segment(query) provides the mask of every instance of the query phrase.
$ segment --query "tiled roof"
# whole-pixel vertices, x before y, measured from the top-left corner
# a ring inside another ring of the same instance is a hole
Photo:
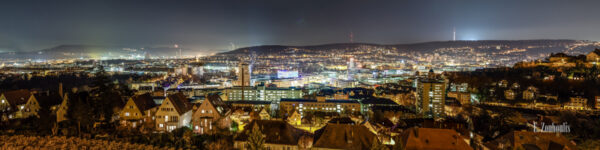
[[[156,107],[156,105],[153,99],[149,93],[145,93],[145,94],[138,95],[134,95],[132,98],[133,101],[140,111],[145,111],[150,109]]]
[[[470,150],[472,149],[456,131],[448,129],[424,128],[411,128],[401,133],[401,140],[406,150],[421,149],[425,149],[448,150]]]
[[[389,105],[398,105],[397,103],[389,99],[383,98],[368,98],[370,99],[365,99],[361,101],[359,101],[363,104],[373,104],[378,105],[376,104]]]
[[[183,114],[187,112],[193,108],[192,104],[188,102],[186,97],[181,93],[174,93],[176,94],[171,94],[167,96],[169,100],[173,103],[173,105],[178,113],[179,115]]]
[[[217,110],[219,114],[223,115],[227,113],[228,112],[230,108],[228,104],[223,101],[219,95],[215,94],[209,94],[205,100],[202,102],[204,103],[208,102],[212,104],[215,109]]]
[[[297,145],[302,135],[308,134],[308,133],[300,129],[294,127],[284,121],[278,120],[255,120],[245,125],[244,130],[235,140],[238,141],[246,141],[251,132],[252,128],[253,128],[254,124],[258,124],[262,134],[266,135],[265,138],[266,143],[278,144]]]
[[[24,90],[20,90],[8,91],[3,93],[6,99],[11,106],[16,107],[16,105],[18,105],[25,104],[30,97],[31,96],[31,92],[28,90],[22,89]]]
[[[505,148],[509,146],[512,147],[517,146],[521,146],[525,148],[530,147],[536,147],[540,149],[554,149],[552,148],[561,149],[576,149],[576,146],[563,136],[561,134],[553,133],[534,132],[526,131],[513,131],[485,144],[487,146],[491,149],[503,149],[499,147],[500,143],[504,144],[508,143],[511,145],[505,145]]]
[[[369,149],[372,144],[373,138],[376,138],[375,134],[369,131],[369,129],[362,125],[338,124],[328,123],[326,126],[316,131],[315,132],[315,141],[313,147],[319,148],[342,149]]]

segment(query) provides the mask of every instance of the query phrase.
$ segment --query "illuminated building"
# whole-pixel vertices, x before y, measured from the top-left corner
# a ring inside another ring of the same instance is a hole
[[[356,72],[356,63],[354,59],[355,58],[350,58],[347,64],[347,78],[348,80],[352,80],[354,79],[354,75]]]
[[[417,80],[417,91],[416,108],[417,112],[422,114],[425,117],[440,117],[444,115],[444,109],[446,93],[446,86],[443,80],[438,79],[434,77],[433,72],[434,71],[430,71],[429,77],[423,78]]]
[[[156,125],[156,129],[160,131],[171,131],[177,128],[183,127],[184,126],[188,126],[191,120],[192,114],[192,104],[188,102],[187,98],[181,93],[174,94],[168,95],[159,107],[156,113],[155,119]]]
[[[262,85],[255,87],[235,87],[229,88],[224,90],[228,101],[247,100],[271,101],[277,101],[283,98],[302,98],[303,94],[302,90],[298,88],[287,88],[267,87]]]
[[[562,107],[565,109],[577,110],[581,110],[585,109],[585,108],[587,104],[587,100],[586,98],[578,97],[571,97],[569,102]]]
[[[40,108],[38,101],[31,91],[27,90],[15,90],[11,91],[5,92],[0,95],[0,111],[4,112],[8,112],[8,116],[3,116],[9,119],[18,118],[26,118],[30,116],[35,116]]]
[[[231,113],[229,107],[226,103],[222,101],[218,95],[213,94],[207,96],[207,97],[192,115],[192,121],[193,131],[200,134],[211,134],[215,133],[217,128],[221,129],[226,128],[230,126],[231,120],[228,118]]]
[[[586,55],[586,61],[591,62],[594,64],[598,64],[599,61],[600,63],[600,49],[595,49],[595,50],[591,52]]]
[[[470,104],[471,100],[470,102],[471,94],[468,92],[448,92],[447,95],[447,97],[454,98],[462,105]]]
[[[360,112],[360,103],[355,100],[326,100],[325,97],[319,96],[315,99],[289,99],[285,98],[280,100],[280,111],[284,112],[288,112],[290,113],[294,110],[298,110],[301,114],[306,111],[332,112],[342,113],[345,112]]]
[[[252,86],[250,81],[251,77],[250,69],[248,64],[244,62],[243,62],[239,64],[238,68],[237,79],[234,84],[234,86]]]
[[[145,121],[148,121],[154,114],[152,113],[156,112],[156,105],[153,99],[149,93],[144,94],[140,95],[135,95],[128,100],[124,108],[123,107],[120,113],[119,112],[119,117],[121,121],[121,124],[125,125],[129,125],[129,124],[134,128],[138,125]]]
[[[509,90],[505,90],[504,95],[504,97],[508,100],[514,100],[516,96],[516,93],[511,89],[507,89]]]

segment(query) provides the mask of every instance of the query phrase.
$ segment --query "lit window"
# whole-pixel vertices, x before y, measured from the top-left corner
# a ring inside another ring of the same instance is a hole
[[[165,126],[163,124],[159,124],[159,127],[162,128]]]
[[[205,110],[201,110],[201,113],[205,113]]]
[[[130,114],[131,113],[127,112],[126,111],[125,116],[130,116]]]
[[[167,122],[169,118],[167,117],[169,116],[165,116],[165,122]]]

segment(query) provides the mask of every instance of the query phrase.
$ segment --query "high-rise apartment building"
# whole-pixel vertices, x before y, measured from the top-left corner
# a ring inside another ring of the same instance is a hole
[[[417,112],[422,114],[425,117],[432,117],[436,118],[444,115],[444,109],[446,93],[446,85],[443,80],[430,75],[429,77],[425,78],[418,79],[417,84],[417,93],[416,108]]]

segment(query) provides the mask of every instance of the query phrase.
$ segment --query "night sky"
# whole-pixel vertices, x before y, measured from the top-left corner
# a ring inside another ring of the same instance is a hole
[[[0,2],[0,51],[32,51],[64,44],[82,44],[138,47],[147,46],[151,47],[170,46],[176,44],[199,51],[205,52],[229,50],[233,44],[238,47],[273,44],[288,45],[309,45],[348,42],[350,33],[354,33],[354,42],[389,44],[452,40],[452,28],[456,28],[457,40],[508,40],[531,39],[561,39],[600,40],[600,1],[596,0],[582,1],[549,0],[529,1],[522,0],[474,1],[457,1],[451,0],[429,1],[420,0],[416,1],[370,1],[365,0],[355,1],[322,0],[310,1],[290,1],[284,0],[262,1],[253,0],[237,1],[153,1],[143,0],[93,1],[89,0],[61,1],[39,0],[41,1],[16,0]]]

